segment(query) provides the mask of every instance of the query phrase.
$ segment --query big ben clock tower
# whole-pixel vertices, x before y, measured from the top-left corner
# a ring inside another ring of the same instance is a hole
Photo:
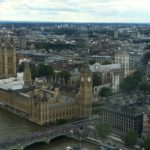
[[[83,65],[80,72],[80,117],[84,117],[83,118],[90,116],[92,113],[92,90],[93,76],[88,64],[83,64]]]

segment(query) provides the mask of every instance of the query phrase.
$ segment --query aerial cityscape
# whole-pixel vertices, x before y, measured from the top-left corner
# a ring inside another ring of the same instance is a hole
[[[116,0],[101,1],[95,0],[87,0],[83,1],[75,0],[54,0],[53,2],[49,0],[33,0],[32,3],[28,0],[21,0],[20,2],[16,0],[2,0],[0,3],[0,103],[0,150],[150,150],[150,18],[149,1],[145,0],[141,1],[129,0],[125,2]]]

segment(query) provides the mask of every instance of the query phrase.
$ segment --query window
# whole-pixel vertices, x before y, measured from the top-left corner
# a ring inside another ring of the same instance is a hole
[[[13,63],[13,58],[12,57],[8,57],[8,63]]]

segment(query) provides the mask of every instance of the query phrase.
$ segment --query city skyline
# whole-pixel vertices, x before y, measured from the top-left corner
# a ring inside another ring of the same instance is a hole
[[[126,1],[120,0],[106,0],[108,1],[102,0],[82,0],[84,1],[76,0],[52,0],[54,1],[46,0],[32,0],[32,4],[30,0],[19,0],[21,1],[13,0],[0,0],[0,21],[26,21],[57,22],[106,22],[132,23],[149,23],[150,21],[150,12],[149,8],[150,2],[149,0],[142,0],[144,1],[136,0],[131,0],[133,1],[127,0]]]

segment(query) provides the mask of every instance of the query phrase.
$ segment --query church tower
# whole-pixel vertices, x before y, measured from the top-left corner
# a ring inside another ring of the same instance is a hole
[[[16,76],[16,51],[13,40],[11,39],[4,39],[6,40],[2,40],[0,44],[1,44],[0,47],[0,76],[7,77]]]
[[[25,86],[31,86],[32,84],[31,70],[30,69],[28,61],[27,63],[26,61],[24,69],[24,73],[23,77]]]
[[[80,117],[84,117],[83,118],[90,116],[92,113],[92,96],[93,98],[92,90],[93,76],[88,64],[83,64],[83,65],[80,72]]]
[[[129,54],[127,52],[121,51],[120,52],[116,52],[115,55],[115,64],[121,64],[122,70],[123,70],[123,74],[121,76],[121,81],[124,77],[125,79],[128,75],[129,77]]]

